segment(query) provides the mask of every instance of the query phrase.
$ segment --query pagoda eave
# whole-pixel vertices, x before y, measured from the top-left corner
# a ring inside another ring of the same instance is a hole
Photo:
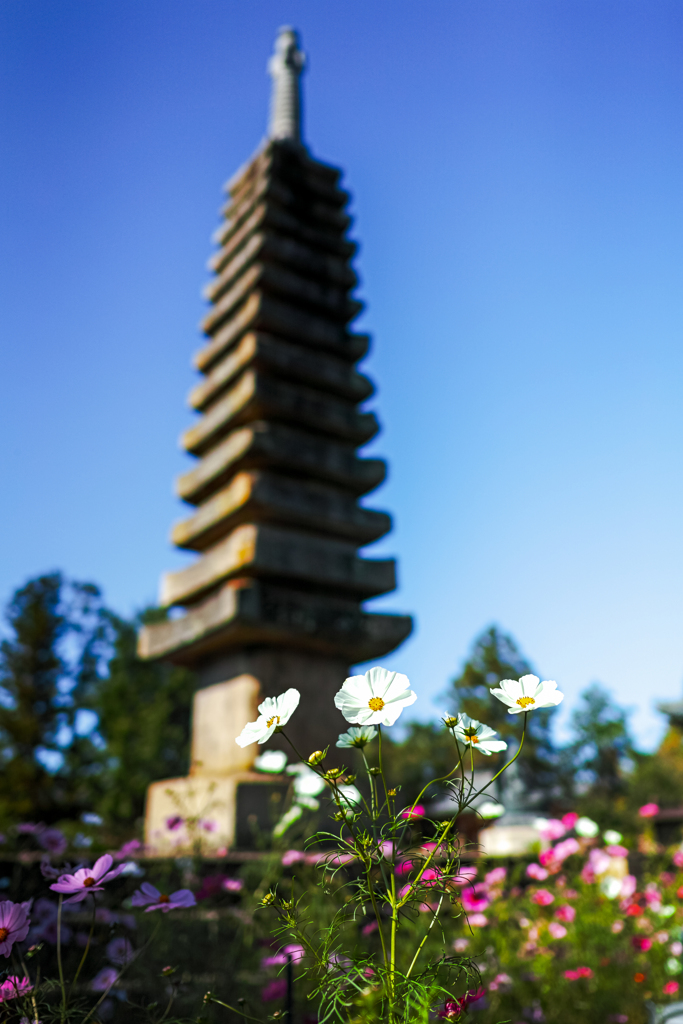
[[[246,646],[270,646],[306,650],[335,657],[348,658],[352,664],[382,657],[400,645],[412,631],[412,618],[408,616],[362,612],[353,602],[332,597],[293,591],[252,579],[238,579],[224,585],[221,590],[187,612],[183,618],[145,626],[139,634],[139,656],[147,660],[164,659],[174,663],[193,666],[216,651],[224,652]]]

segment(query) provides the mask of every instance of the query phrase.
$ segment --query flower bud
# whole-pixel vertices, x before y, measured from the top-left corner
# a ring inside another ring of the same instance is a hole
[[[276,897],[275,893],[271,891],[264,895],[259,905],[265,907],[271,905],[275,902]]]
[[[316,765],[323,761],[325,756],[324,752],[316,749],[309,757],[307,762],[311,765]]]
[[[456,725],[458,720],[456,716],[446,716],[443,720],[446,727],[448,728],[452,728]]]
[[[343,770],[338,768],[333,768],[325,771],[325,778],[329,780],[339,779],[338,778],[343,775]]]

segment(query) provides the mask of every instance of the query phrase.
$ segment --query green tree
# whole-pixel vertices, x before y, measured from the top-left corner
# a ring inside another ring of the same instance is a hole
[[[494,728],[510,744],[505,754],[486,758],[477,754],[479,768],[500,767],[516,748],[521,736],[521,717],[507,714],[507,707],[490,694],[490,690],[504,679],[515,679],[532,672],[531,666],[521,653],[513,638],[501,632],[494,624],[483,632],[475,641],[469,658],[445,695],[449,710],[463,713]],[[535,793],[535,802],[539,808],[550,805],[560,792],[560,765],[552,734],[553,708],[528,715],[526,736],[522,753],[518,761],[519,775],[526,788]]]
[[[0,818],[6,822],[29,817],[49,822],[78,814],[87,807],[89,797],[88,774],[98,771],[99,753],[79,718],[79,711],[97,673],[97,665],[106,646],[106,625],[99,590],[91,584],[67,583],[58,572],[32,579],[14,594],[5,613],[11,636],[0,644]],[[74,757],[78,762],[79,771],[74,771]]]
[[[98,732],[105,749],[104,770],[98,779],[94,807],[118,834],[128,831],[142,817],[147,786],[153,781],[186,774],[189,766],[190,718],[195,684],[194,675],[187,669],[139,660],[136,652],[138,627],[144,622],[164,618],[165,612],[149,610],[131,622],[110,614],[110,622],[113,634],[113,654],[109,661],[107,674],[92,691],[88,705],[98,716]]]

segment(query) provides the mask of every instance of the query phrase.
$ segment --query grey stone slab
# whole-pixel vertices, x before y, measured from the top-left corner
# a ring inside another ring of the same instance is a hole
[[[257,288],[267,293],[274,294],[296,306],[302,305],[316,314],[335,323],[346,324],[356,317],[362,309],[362,304],[347,297],[347,290],[311,279],[275,264],[256,262],[246,268],[242,274],[218,300],[213,309],[201,322],[200,329],[209,336],[224,322],[245,299],[251,291]]]
[[[386,477],[386,465],[382,459],[358,459],[352,446],[340,444],[282,424],[260,421],[232,432],[201,460],[196,467],[178,478],[176,488],[179,497],[191,504],[198,504],[223,487],[234,473],[250,469],[271,468],[306,478],[311,477],[336,484],[358,496],[374,490]]]
[[[355,287],[358,282],[357,277],[346,259],[321,251],[290,237],[276,233],[271,230],[261,230],[253,233],[229,260],[225,262],[218,277],[205,286],[202,293],[206,300],[215,303],[232,287],[248,266],[257,261],[263,263],[275,263],[303,276],[346,291]]]
[[[143,627],[139,640],[139,655],[145,659],[165,659],[198,667],[203,663],[214,667],[201,683],[216,682],[249,669],[236,663],[225,664],[214,660],[249,657],[249,647],[258,646],[317,652],[322,655],[343,658],[347,665],[382,657],[396,648],[411,633],[412,621],[409,616],[364,613],[355,603],[337,597],[312,594],[251,579],[239,579],[223,586],[218,592],[194,607],[180,618]]]
[[[201,411],[231,385],[237,375],[248,367],[256,367],[288,379],[297,380],[359,403],[374,394],[374,387],[371,381],[346,361],[329,354],[317,352],[289,341],[261,332],[250,332],[243,336],[234,348],[216,364],[203,381],[192,389],[188,401],[191,407]]]
[[[353,497],[337,488],[317,482],[306,481],[266,471],[253,471],[248,473],[238,473],[225,488],[202,505],[193,516],[175,524],[170,539],[178,547],[202,551],[214,544],[236,526],[244,522],[271,522],[324,532],[350,539],[364,545],[377,540],[392,528],[389,514],[360,507]]]
[[[184,449],[194,454],[201,454],[207,451],[235,427],[257,420],[276,420],[300,425],[317,432],[326,433],[358,445],[364,445],[378,433],[379,425],[374,413],[360,413],[354,404],[301,384],[285,381],[255,370],[247,369],[227,392],[214,403],[191,428],[183,432],[179,443]]]
[[[377,560],[360,558],[357,554],[357,543],[336,538],[316,535],[266,523],[246,523],[237,527],[189,566],[163,575],[160,590],[160,605],[191,605],[226,579],[243,575],[284,580],[338,590],[363,599],[387,593],[395,588],[395,563],[393,559]]]
[[[263,293],[258,289],[249,294],[245,301],[196,354],[193,361],[198,371],[207,372],[248,330],[260,330],[282,336],[295,342],[321,349],[355,363],[367,354],[369,343],[368,335],[350,334],[342,325],[308,313]]]

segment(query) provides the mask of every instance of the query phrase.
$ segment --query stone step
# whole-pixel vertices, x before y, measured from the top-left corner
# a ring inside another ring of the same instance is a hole
[[[411,633],[412,621],[409,616],[363,613],[357,604],[339,597],[302,592],[253,579],[237,579],[225,584],[214,594],[179,618],[143,627],[139,637],[138,655],[145,659],[167,659],[179,664],[195,665],[213,652],[225,652],[248,645],[279,646],[309,650],[359,663],[380,658],[394,650]]]
[[[360,445],[366,444],[378,433],[379,425],[374,413],[358,412],[355,404],[332,397],[327,393],[296,383],[288,382],[248,368],[238,379],[234,386],[211,406],[192,427],[182,433],[180,440],[181,447],[194,454],[203,454],[234,428],[261,419],[289,422]]]
[[[234,314],[212,337],[209,343],[196,352],[193,362],[198,371],[206,372],[249,330],[260,330],[282,336],[295,342],[328,352],[354,363],[366,356],[369,346],[369,339],[367,335],[349,333],[342,325],[311,314],[265,294],[257,289],[251,293],[242,306],[237,309]]]
[[[192,389],[188,401],[191,407],[200,411],[210,404],[232,383],[236,376],[249,366],[264,370],[289,379],[298,380],[356,402],[364,401],[374,393],[374,387],[371,381],[346,361],[331,355],[315,352],[310,349],[262,332],[248,332],[221,362],[217,363],[204,380]]]
[[[281,424],[260,421],[232,432],[194,468],[177,479],[176,490],[179,497],[191,504],[198,504],[222,488],[235,473],[249,469],[270,468],[305,478],[312,478],[337,484],[357,496],[373,491],[386,477],[386,464],[381,459],[359,459],[352,448]]]
[[[262,523],[247,523],[238,527],[202,555],[195,564],[163,576],[160,591],[160,604],[164,606],[192,604],[229,577],[241,575],[280,579],[344,592],[363,599],[389,592],[395,588],[395,561],[390,559],[380,560],[361,559],[357,554],[357,543],[320,536]]]
[[[239,524],[247,521],[258,522],[267,521],[310,529],[352,539],[363,546],[376,540],[391,530],[391,517],[386,513],[363,508],[348,493],[327,485],[299,480],[266,471],[251,471],[237,474],[226,487],[202,505],[194,515],[175,524],[170,538],[177,547],[202,551],[214,544]]]

